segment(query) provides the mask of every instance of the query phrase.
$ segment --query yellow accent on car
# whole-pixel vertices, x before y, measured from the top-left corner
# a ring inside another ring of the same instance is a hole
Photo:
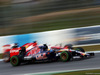
[[[47,50],[50,51],[50,49]]]
[[[26,45],[25,48],[28,48],[28,45]]]

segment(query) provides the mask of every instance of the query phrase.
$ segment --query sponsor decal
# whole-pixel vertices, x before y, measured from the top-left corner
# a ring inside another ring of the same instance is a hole
[[[10,50],[10,53],[19,52],[19,50]]]

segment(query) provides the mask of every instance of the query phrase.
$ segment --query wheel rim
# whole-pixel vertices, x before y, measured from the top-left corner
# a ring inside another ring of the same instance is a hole
[[[67,56],[65,53],[62,53],[61,56],[63,60],[66,60]]]
[[[12,64],[16,64],[17,63],[17,59],[16,58],[12,58]]]
[[[65,51],[60,54],[60,59],[64,62],[68,61],[69,60],[69,56],[67,51],[66,53]]]
[[[13,66],[17,66],[19,64],[19,60],[17,56],[12,56],[14,57],[11,57],[10,61]]]

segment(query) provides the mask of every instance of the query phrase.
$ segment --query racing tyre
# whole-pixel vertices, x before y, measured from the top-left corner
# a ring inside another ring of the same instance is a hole
[[[66,51],[63,51],[62,53],[61,51],[60,58],[63,62],[70,61],[71,57],[71,53]]]
[[[19,56],[12,56],[10,60],[10,62],[13,66],[17,66],[20,65],[21,62]]]
[[[83,52],[85,52],[85,50],[81,47],[77,47],[75,50]]]
[[[66,46],[70,49],[73,49],[72,45],[73,46],[72,44],[68,44],[63,47],[67,47]]]
[[[10,62],[10,53],[9,52],[5,52],[3,55],[3,58],[4,62]]]

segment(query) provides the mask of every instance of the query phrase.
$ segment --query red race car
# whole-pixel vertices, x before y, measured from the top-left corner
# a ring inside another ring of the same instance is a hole
[[[37,45],[35,46],[31,49],[27,51],[26,52],[26,48],[24,47],[20,48],[22,49],[17,51],[19,51],[19,54],[17,55],[13,55],[16,54],[12,51],[14,50],[10,51],[11,56],[10,61],[10,62],[13,66],[17,66],[21,64],[21,63],[32,62],[32,63],[40,61],[44,62],[45,61],[55,61],[60,60],[65,62],[68,61],[75,59],[81,59],[88,58],[95,55],[93,54],[95,53],[89,52],[91,53],[86,53],[83,48],[79,47],[75,50],[73,50],[71,45],[64,45],[66,46],[62,48],[60,47],[54,46],[56,47],[50,47],[50,50],[46,44],[41,45],[43,46],[39,46]]]
[[[29,50],[38,44],[37,43],[36,41],[32,43],[27,43],[20,47],[19,48],[17,43],[5,45],[3,47],[3,58],[4,62],[9,62],[10,61],[10,57],[15,56],[13,55],[18,55],[19,54],[19,50],[20,50],[24,47],[25,47],[27,52]]]

